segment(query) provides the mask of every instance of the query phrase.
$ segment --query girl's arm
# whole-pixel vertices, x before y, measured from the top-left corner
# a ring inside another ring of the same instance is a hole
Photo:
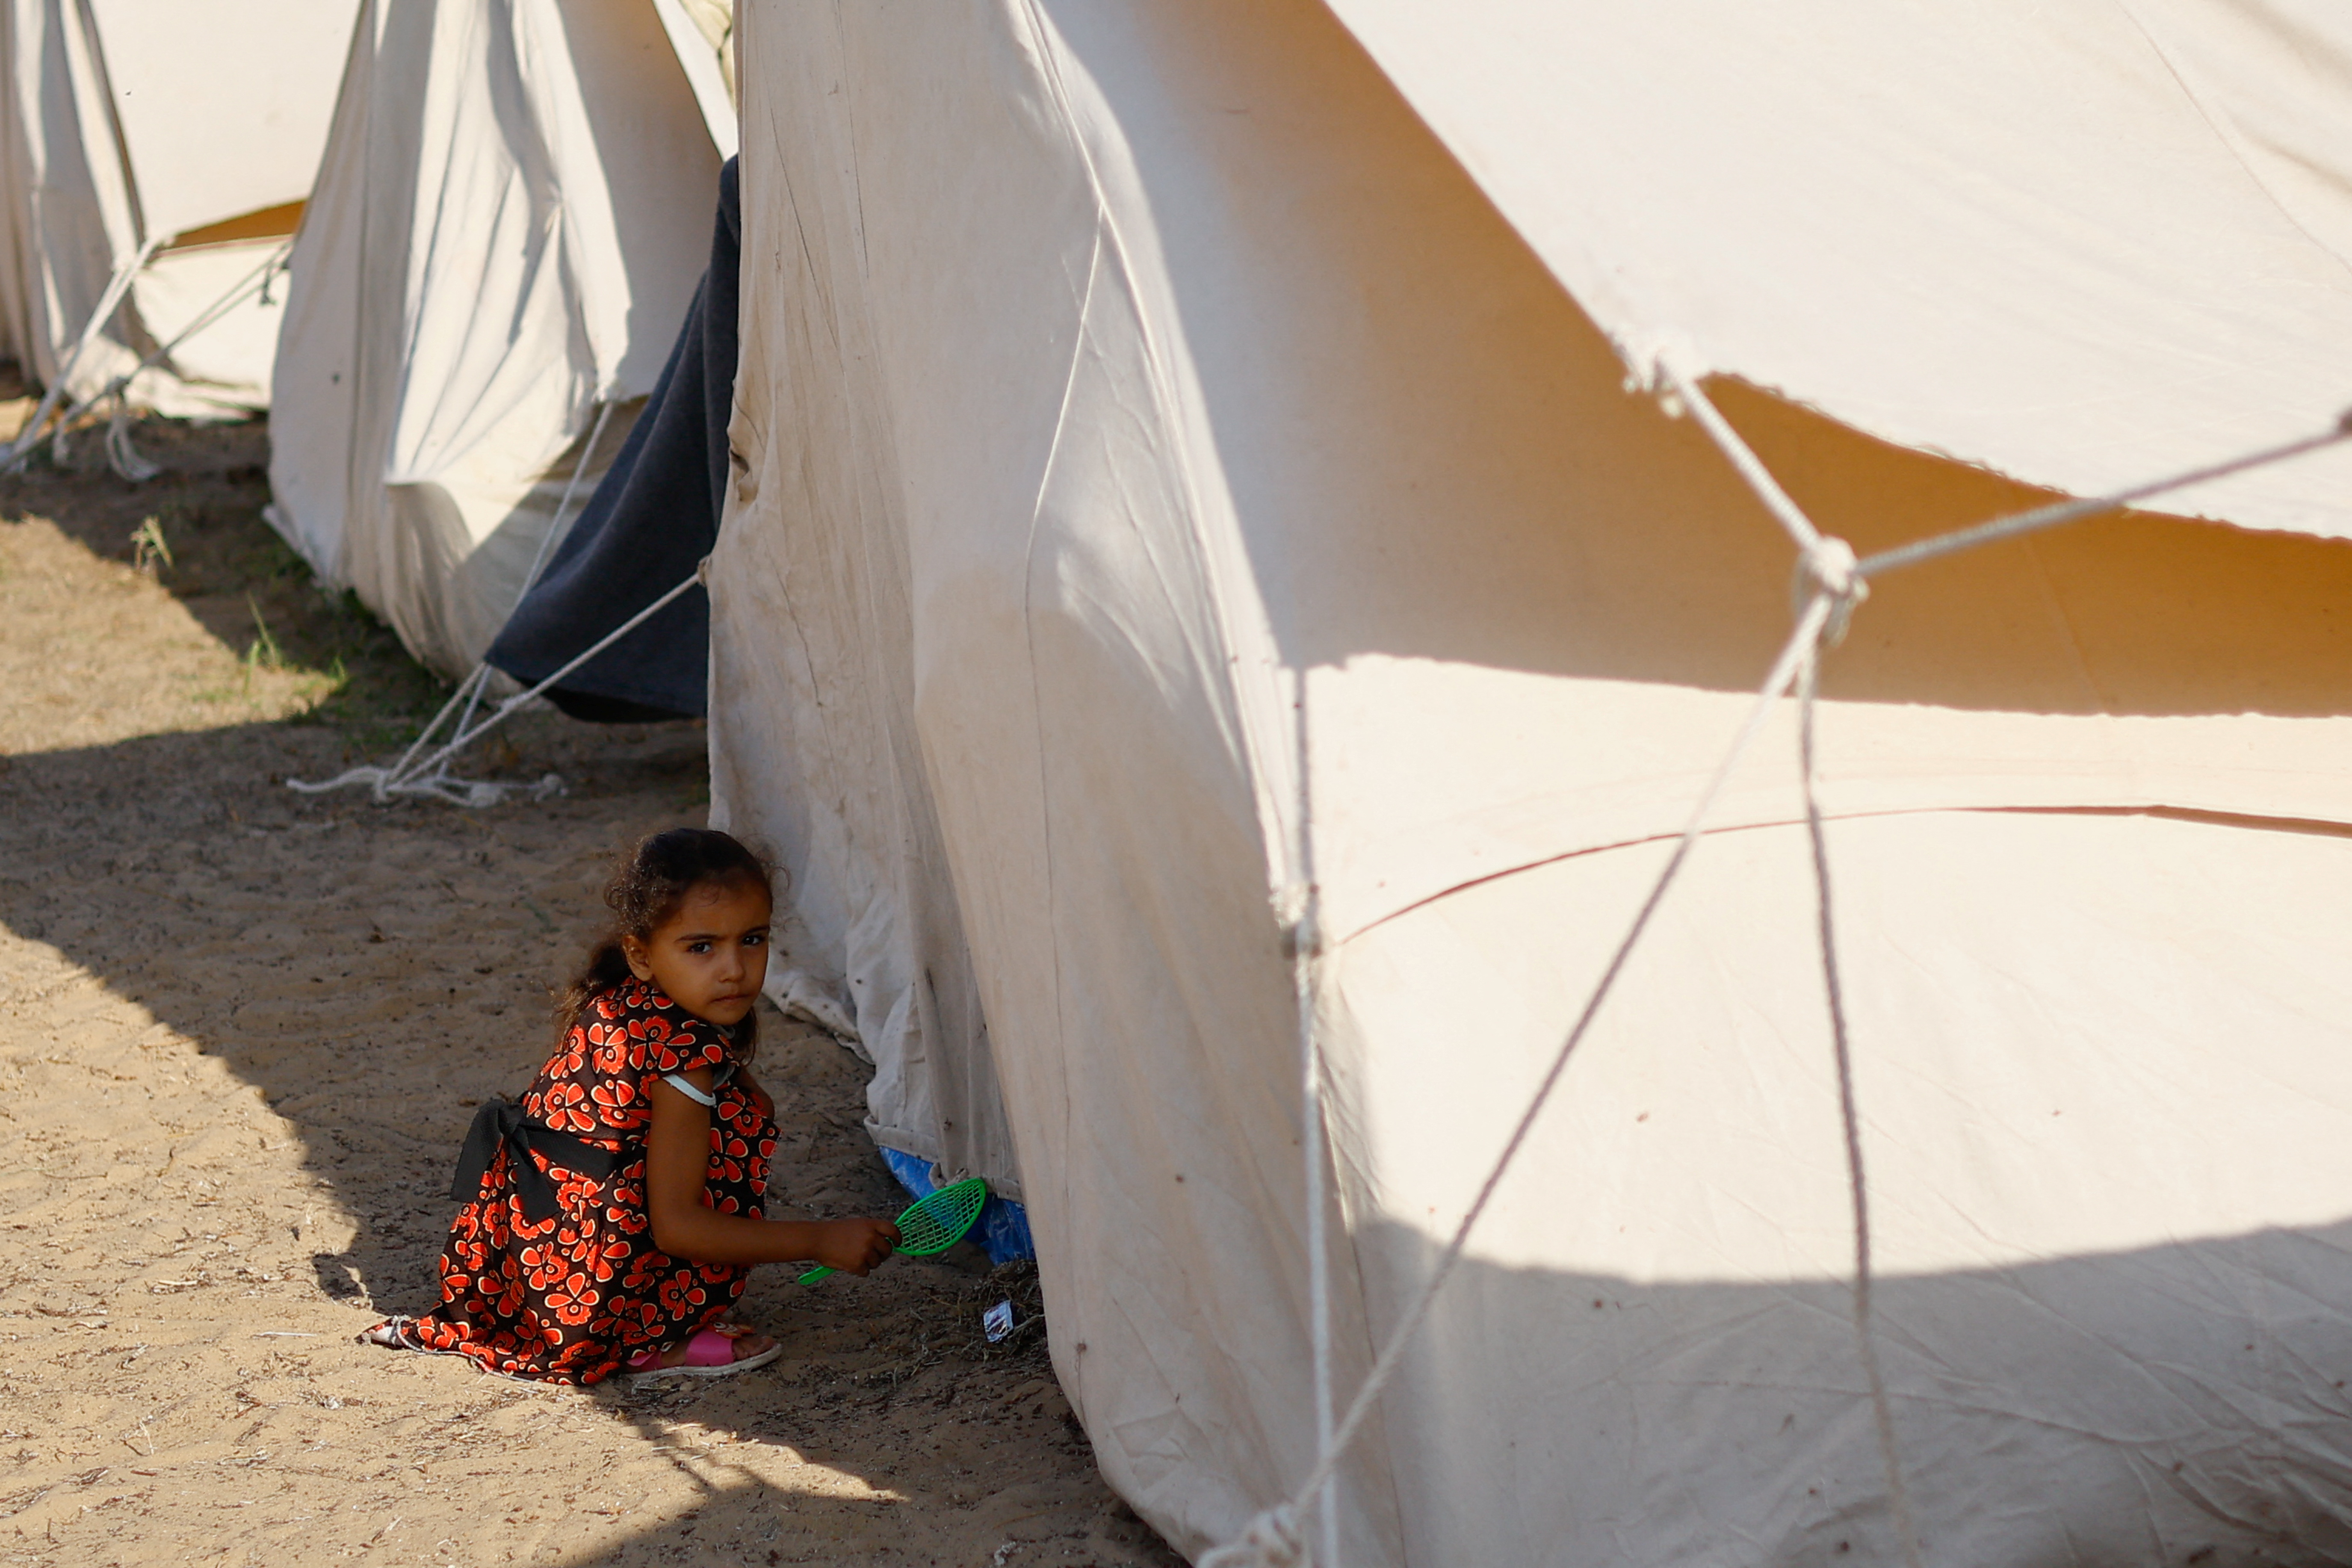
[[[740,1264],[812,1260],[843,1272],[862,1276],[888,1256],[898,1236],[895,1225],[884,1219],[860,1218],[824,1222],[789,1222],[719,1214],[703,1203],[709,1153],[709,1111],[660,1079],[648,1079],[651,1121],[647,1134],[646,1200],[655,1245],[672,1257],[700,1262]],[[713,1073],[706,1067],[681,1075],[705,1091],[710,1091]]]

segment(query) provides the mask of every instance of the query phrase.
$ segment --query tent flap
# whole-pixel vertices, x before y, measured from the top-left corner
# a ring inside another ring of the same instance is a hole
[[[657,376],[698,279],[719,166],[699,108],[667,37],[646,0],[536,0],[488,8],[460,0],[396,5],[364,4],[320,181],[296,246],[287,326],[278,342],[272,479],[278,525],[330,582],[353,587],[421,659],[453,676],[474,664],[507,617],[569,487],[575,514]]]
[[[1670,357],[1686,372],[1739,374],[1888,440],[1944,452],[2057,490],[2093,495],[2326,428],[2352,402],[2352,14],[2327,0],[2134,0],[2099,5],[1997,0],[1940,14],[1827,1],[1790,9],[1707,0],[1612,7],[1534,0],[1480,0],[1439,9],[1403,0],[1329,0],[1330,6],[1643,378]],[[2338,452],[2218,484],[2167,505],[2246,525],[2352,538],[2352,454]]]
[[[135,264],[143,247],[305,200],[317,172],[357,0],[8,0],[0,9],[0,229],[11,256],[0,271],[0,353],[13,352],[41,382],[56,380],[115,275]],[[170,415],[198,417],[241,412],[267,404],[283,288],[268,300],[252,299],[141,377],[129,390],[134,400]],[[230,289],[266,251],[241,259],[208,247],[149,263],[121,310],[72,369],[68,393],[85,399],[134,367]]]

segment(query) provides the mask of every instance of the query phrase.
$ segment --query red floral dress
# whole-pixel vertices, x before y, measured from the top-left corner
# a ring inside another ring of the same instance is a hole
[[[443,1303],[426,1317],[394,1321],[409,1342],[420,1348],[465,1355],[490,1372],[562,1384],[597,1384],[645,1349],[676,1344],[719,1319],[742,1293],[749,1267],[674,1259],[654,1246],[645,1194],[645,1140],[651,1118],[648,1089],[661,1075],[707,1067],[720,1068],[704,1203],[721,1213],[761,1215],[777,1128],[730,1073],[728,1032],[688,1014],[650,984],[631,980],[594,998],[520,1100],[531,1121],[617,1152],[621,1162],[608,1177],[590,1177],[531,1153],[557,1187],[560,1213],[534,1225],[514,1186],[509,1146],[498,1149],[475,1199],[459,1208],[440,1260]]]

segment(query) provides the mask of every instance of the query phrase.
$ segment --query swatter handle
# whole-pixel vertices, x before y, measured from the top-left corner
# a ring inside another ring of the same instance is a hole
[[[810,1269],[797,1278],[797,1283],[805,1286],[814,1284],[838,1271],[831,1268],[820,1265]]]

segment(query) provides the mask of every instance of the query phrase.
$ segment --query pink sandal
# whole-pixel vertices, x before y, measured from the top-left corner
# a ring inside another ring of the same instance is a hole
[[[684,1359],[675,1365],[661,1365],[660,1359],[668,1347],[652,1347],[629,1360],[626,1369],[634,1380],[642,1381],[667,1377],[711,1378],[731,1375],[768,1364],[782,1355],[782,1343],[771,1343],[766,1349],[738,1359],[735,1354],[735,1340],[751,1331],[730,1324],[726,1329],[715,1328],[700,1331],[688,1342]]]

